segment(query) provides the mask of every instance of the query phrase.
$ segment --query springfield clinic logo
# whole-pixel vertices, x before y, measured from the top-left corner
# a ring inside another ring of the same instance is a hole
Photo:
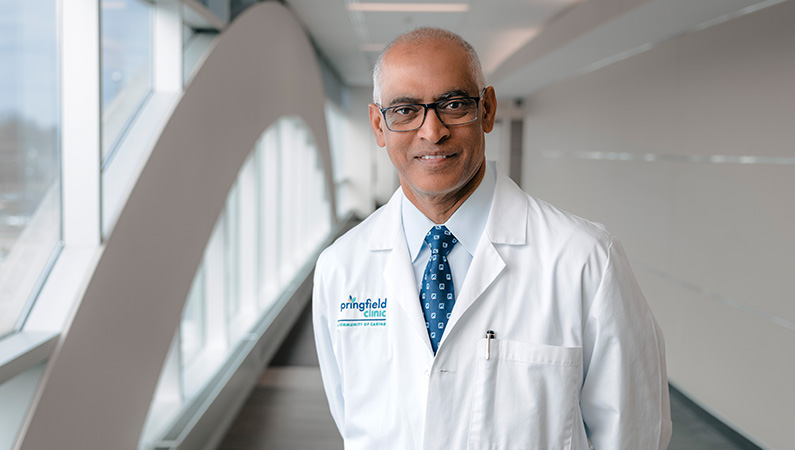
[[[387,298],[382,298],[373,299],[369,298],[363,301],[357,301],[357,298],[350,295],[348,300],[340,303],[340,314],[337,323],[337,327],[381,326],[385,326],[387,313],[386,309],[387,305]]]

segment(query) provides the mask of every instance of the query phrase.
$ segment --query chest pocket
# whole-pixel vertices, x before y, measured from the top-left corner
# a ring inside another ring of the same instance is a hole
[[[582,349],[532,344],[506,340],[492,339],[487,358],[487,339],[479,339],[477,346],[476,372],[468,449],[476,450],[558,450],[571,448],[573,423],[579,403],[578,396],[581,373]]]

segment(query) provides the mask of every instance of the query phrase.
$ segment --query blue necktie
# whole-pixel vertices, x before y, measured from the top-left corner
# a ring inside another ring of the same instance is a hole
[[[447,256],[457,241],[450,231],[443,225],[435,225],[426,235],[425,240],[431,251],[431,256],[426,266],[421,287],[420,298],[434,355],[437,350],[455,301],[455,292],[450,267]]]

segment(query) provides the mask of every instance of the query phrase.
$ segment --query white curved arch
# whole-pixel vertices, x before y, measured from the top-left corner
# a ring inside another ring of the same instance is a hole
[[[39,395],[18,449],[80,448],[131,449],[136,448],[163,362],[177,327],[189,287],[212,229],[239,170],[263,130],[282,115],[300,116],[313,133],[326,176],[332,216],[335,210],[330,159],[323,107],[325,98],[313,48],[287,9],[273,1],[252,7],[218,38],[217,44],[189,86],[161,134],[104,248],[81,302],[48,366]]]

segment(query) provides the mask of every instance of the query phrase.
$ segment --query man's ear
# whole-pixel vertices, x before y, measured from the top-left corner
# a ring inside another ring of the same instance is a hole
[[[485,89],[483,100],[483,119],[482,124],[484,133],[489,133],[493,128],[495,122],[497,106],[496,94],[493,87],[490,86]]]
[[[385,141],[384,132],[382,128],[383,120],[383,116],[380,111],[379,107],[373,103],[369,103],[369,118],[372,130],[376,139],[377,143],[380,147],[385,147]]]

